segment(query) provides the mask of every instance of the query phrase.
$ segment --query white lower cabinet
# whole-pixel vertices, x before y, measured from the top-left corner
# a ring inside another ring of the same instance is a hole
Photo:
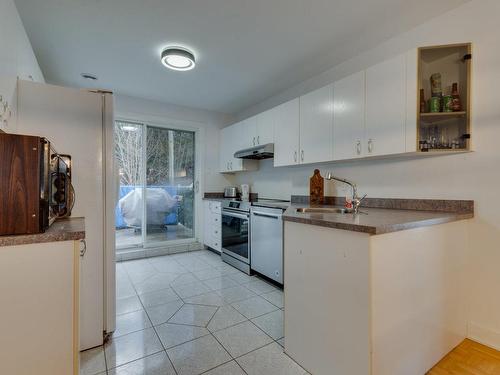
[[[0,374],[32,375],[79,374],[79,368],[79,285],[80,253],[80,241],[61,241],[0,247],[0,292],[3,298],[0,325]]]
[[[466,337],[467,314],[464,296],[467,249],[467,220],[371,236],[363,233],[285,221],[284,229],[284,262],[285,308],[284,322],[285,352],[311,374],[320,375],[342,374],[373,375],[395,374],[418,375],[424,374]]]
[[[221,244],[221,203],[216,201],[205,200],[204,203],[204,244],[209,247],[220,252],[222,251]]]

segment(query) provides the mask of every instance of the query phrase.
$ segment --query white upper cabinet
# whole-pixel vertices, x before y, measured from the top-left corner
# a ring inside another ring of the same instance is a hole
[[[334,82],[334,100],[333,155],[333,160],[340,160],[351,159],[363,156],[366,151],[366,146],[364,140],[365,134],[365,72],[363,71]]]
[[[273,143],[274,139],[274,127],[275,109],[271,109],[242,121],[241,123],[244,124],[244,131],[243,136],[244,140],[242,149],[244,148],[248,148],[269,143]]]
[[[298,164],[299,162],[299,150],[300,146],[299,141],[300,134],[299,111],[299,99],[297,98],[275,108],[274,137],[274,166],[277,167]]]
[[[332,146],[333,120],[333,85],[328,85],[305,95],[300,97],[300,153],[299,155],[300,163],[312,163],[329,161],[333,160]]]
[[[259,114],[256,117],[256,145],[263,145],[274,142],[274,129],[276,118],[277,110],[278,109],[274,108]]]
[[[367,156],[373,156],[395,154],[405,152],[406,91],[406,55],[404,54],[383,62],[371,67],[366,70],[366,142]]]
[[[237,124],[232,126],[242,125],[242,132],[240,135],[242,141],[240,149],[243,149],[253,147],[257,145],[257,116],[252,117],[248,118]]]
[[[219,155],[220,172],[234,172],[250,170],[256,170],[258,165],[256,161],[252,160],[246,160],[234,158],[234,153],[245,148],[250,147],[246,142],[246,138],[242,135],[246,134],[247,130],[247,122],[243,121],[222,129],[220,133],[220,157]]]

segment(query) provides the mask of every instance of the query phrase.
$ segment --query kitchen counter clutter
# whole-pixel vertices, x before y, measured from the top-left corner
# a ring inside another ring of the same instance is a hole
[[[330,199],[331,205],[318,206],[307,203],[296,203],[301,200],[292,198],[292,204],[285,212],[283,216],[284,221],[320,226],[366,233],[374,235],[404,230],[419,227],[440,224],[472,218],[474,214],[474,208],[473,201],[447,200],[428,200],[388,199],[368,198],[364,201],[359,214],[355,215],[347,213],[313,212],[297,212],[298,208],[322,207],[329,208],[340,206],[341,199]]]
[[[50,242],[71,241],[77,241],[85,238],[85,219],[76,217],[74,218],[56,220],[44,233],[26,235],[0,236],[0,247],[9,246],[33,244]]]

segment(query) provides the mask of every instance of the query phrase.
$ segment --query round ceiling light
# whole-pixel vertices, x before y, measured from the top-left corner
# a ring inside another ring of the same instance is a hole
[[[161,56],[161,61],[163,65],[170,69],[181,71],[185,71],[193,69],[195,66],[195,59],[194,54],[187,50],[182,48],[176,47],[169,47],[162,51]]]

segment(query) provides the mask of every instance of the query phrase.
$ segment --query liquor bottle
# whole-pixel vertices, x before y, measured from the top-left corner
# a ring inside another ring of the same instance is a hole
[[[420,89],[420,113],[425,113],[426,111],[426,104],[424,94],[424,89]]]
[[[451,107],[454,112],[457,112],[462,110],[461,101],[460,103],[460,98],[458,90],[458,83],[453,83],[452,88],[452,94],[451,92],[452,100]]]

